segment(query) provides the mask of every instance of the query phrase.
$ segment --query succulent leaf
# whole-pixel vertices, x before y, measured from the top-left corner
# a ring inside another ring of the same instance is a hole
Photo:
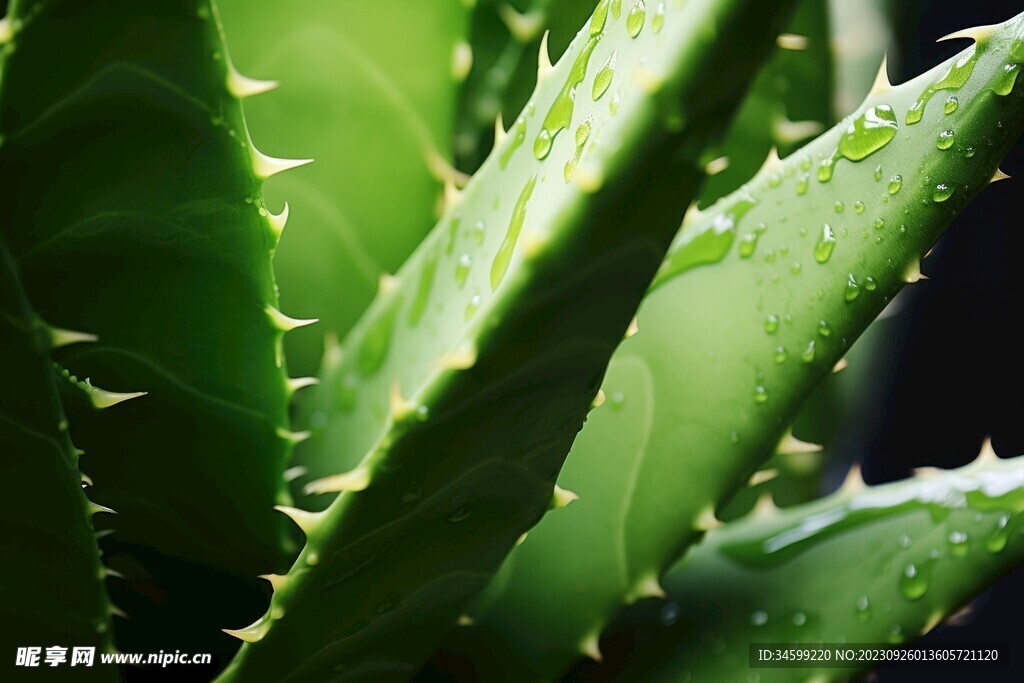
[[[101,411],[71,395],[66,406],[76,444],[90,453],[91,498],[121,513],[102,522],[117,532],[102,541],[109,561],[127,577],[115,599],[133,617],[128,639],[161,632],[161,647],[212,651],[187,639],[202,632],[230,649],[234,643],[218,631],[224,620],[244,617],[261,589],[254,576],[287,567],[287,523],[271,506],[287,500],[282,475],[292,442],[286,438],[289,390],[279,351],[284,332],[266,313],[278,307],[271,262],[278,236],[261,197],[262,179],[294,164],[257,153],[246,132],[238,96],[262,89],[237,75],[228,57],[210,0],[109,1],[25,0],[12,4],[0,102],[0,196],[6,208],[0,232],[19,268],[27,295],[42,318],[98,335],[100,341],[57,348],[54,358],[82,383],[86,377],[115,392],[148,392],[147,397]],[[225,596],[241,594],[237,604]]]
[[[451,648],[458,651],[483,638],[488,660],[511,671],[524,666],[539,676],[551,676],[585,650],[622,605],[644,595],[640,588],[659,576],[705,529],[700,520],[723,504],[772,453],[806,395],[829,373],[855,339],[903,285],[936,238],[973,195],[988,185],[999,161],[1024,128],[1024,90],[1007,81],[1019,56],[1012,50],[1024,20],[1019,16],[937,68],[883,93],[872,94],[854,114],[776,167],[763,170],[750,183],[705,211],[690,213],[638,316],[638,329],[616,352],[602,388],[608,401],[590,417],[558,481],[581,496],[578,503],[550,517],[517,548],[471,614],[476,626],[453,633]],[[954,87],[960,104],[952,111],[941,102]]]
[[[255,141],[262,150],[315,155],[316,164],[268,181],[265,196],[268,206],[290,208],[289,223],[274,258],[283,309],[297,315],[320,318],[320,325],[288,335],[285,345],[289,368],[294,374],[315,375],[321,360],[324,335],[344,336],[373,298],[381,273],[394,273],[436,222],[443,180],[457,176],[451,166],[454,113],[460,80],[455,68],[466,39],[470,12],[464,0],[376,0],[372,2],[324,2],[320,0],[218,0],[234,62],[243,72],[277,79],[281,84],[272,94],[244,102],[246,118]]]
[[[904,643],[917,638],[948,618],[1006,572],[1024,561],[1024,456],[1001,461],[993,455],[964,467],[876,487],[847,487],[819,501],[738,521],[712,533],[663,578],[668,598],[640,606],[623,616],[640,646],[621,650],[602,669],[601,680],[741,680],[750,673],[747,643]],[[859,672],[854,668],[763,668],[756,671],[766,683],[797,680],[845,681]],[[715,648],[715,642],[726,643],[724,651]]]
[[[61,408],[48,355],[53,345],[52,330],[35,315],[25,297],[13,259],[0,240],[0,454],[0,478],[7,483],[0,519],[0,551],[5,559],[0,575],[0,613],[6,626],[0,639],[5,656],[4,671],[13,665],[17,648],[29,646],[44,647],[57,643],[110,651],[112,607],[103,584],[106,575],[93,531],[92,515],[99,510],[87,499],[82,482],[88,478],[79,471],[79,453],[69,440],[68,425]],[[113,667],[97,667],[84,673],[84,680],[107,681],[118,680]]]
[[[742,57],[714,37],[742,25],[778,27],[788,2],[703,2],[660,4],[649,20],[609,17],[605,1],[560,61],[542,76],[533,99],[504,140],[461,194],[454,195],[442,221],[382,292],[339,350],[333,351],[306,406],[313,437],[298,449],[296,463],[309,472],[295,482],[316,492],[331,491],[337,474],[361,470],[358,483],[333,500],[309,501],[311,507],[329,506],[264,618],[248,632],[261,637],[245,645],[223,680],[268,676],[281,680],[321,680],[344,666],[352,675],[407,675],[415,670],[521,535],[541,517],[552,501],[554,478],[595,396],[610,353],[624,332],[688,201],[698,191],[700,151],[724,126],[771,35],[752,36]],[[727,63],[734,78],[722,85],[712,75]],[[594,95],[594,78],[613,78],[609,88]],[[600,68],[616,52],[614,75]]]

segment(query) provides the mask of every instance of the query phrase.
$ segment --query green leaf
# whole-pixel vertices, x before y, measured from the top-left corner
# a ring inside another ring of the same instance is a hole
[[[595,8],[596,0],[480,0],[474,13],[472,35],[473,65],[461,93],[456,146],[460,167],[476,170],[486,158],[494,142],[495,121],[501,115],[505,121],[512,121],[527,103],[535,84],[537,67],[536,56],[546,33],[547,47],[553,59],[560,58],[581,24],[587,20]]]
[[[68,404],[75,443],[89,453],[94,501],[119,511],[103,523],[117,532],[103,543],[109,560],[128,578],[115,599],[132,617],[125,650],[171,649],[200,632],[231,646],[217,628],[248,613],[254,577],[287,563],[286,525],[271,506],[286,499],[282,475],[292,442],[286,423],[289,389],[281,362],[283,330],[295,323],[278,314],[271,260],[277,239],[277,222],[265,209],[260,195],[263,178],[290,165],[260,155],[249,142],[238,98],[252,89],[232,68],[209,0],[83,3],[76,0],[22,0],[11,7],[11,36],[0,95],[0,172],[6,180],[0,192],[7,211],[0,232],[20,270],[27,295],[42,318],[98,335],[98,343],[60,349],[55,358],[81,381],[88,377],[116,392],[149,392],[147,397],[107,410]],[[226,589],[201,577],[217,573],[235,577]],[[137,641],[152,631],[164,634],[154,641]],[[245,595],[236,602],[229,595],[234,590]]]
[[[465,41],[469,11],[464,0],[378,0],[373,2],[306,0],[219,0],[235,64],[245,73],[281,82],[275,93],[245,102],[245,113],[257,145],[266,152],[315,156],[315,164],[269,181],[265,200],[277,212],[287,200],[291,216],[274,261],[284,309],[297,316],[321,318],[319,325],[290,334],[285,345],[290,368],[297,374],[315,375],[321,359],[324,334],[343,337],[373,298],[381,275],[394,272],[435,224],[441,193],[441,178],[450,166],[457,90],[472,55]]]
[[[760,72],[737,115],[723,144],[715,152],[721,161],[712,161],[712,171],[716,164],[726,164],[725,168],[711,177],[701,195],[700,206],[706,206],[737,189],[757,172],[772,147],[782,157],[788,156],[809,138],[816,136],[834,123],[831,107],[833,58],[829,43],[829,13],[827,3],[820,0],[803,0],[786,26],[786,33],[779,37],[779,48]]]
[[[536,523],[553,499],[554,479],[598,389],[600,378],[680,220],[683,203],[697,194],[701,150],[720,133],[770,40],[788,3],[740,2],[671,2],[655,6],[640,27],[637,14],[611,18],[604,2],[555,68],[544,70],[531,104],[435,229],[379,296],[339,351],[333,351],[307,408],[314,434],[296,458],[314,480],[312,492],[344,490],[323,513],[290,512],[307,534],[307,545],[286,578],[280,579],[269,611],[260,621],[235,633],[248,641],[224,679],[322,680],[343,671],[350,676],[404,676],[414,672],[524,531]],[[759,27],[741,56],[715,36],[748,25]],[[614,52],[618,56],[608,89],[594,88],[595,79]],[[714,75],[727,64],[733,77],[724,83]]]
[[[603,386],[606,404],[591,416],[558,481],[580,495],[580,502],[547,520],[517,549],[474,611],[477,632],[460,637],[485,639],[488,660],[550,674],[580,653],[595,654],[600,632],[623,604],[658,593],[658,577],[714,520],[713,514],[772,453],[805,398],[842,357],[849,346],[907,281],[918,278],[920,258],[973,195],[989,184],[1003,155],[1024,129],[1024,89],[1008,87],[1020,56],[1013,48],[1024,21],[1020,17],[994,29],[975,32],[980,42],[940,66],[896,88],[881,84],[853,116],[780,164],[765,169],[746,186],[686,221],[638,315],[638,332],[617,350]],[[916,104],[967,70],[972,73],[959,88],[942,90],[923,107]],[[942,149],[945,130],[955,130],[955,144]],[[948,114],[943,101],[955,93],[959,106]],[[450,647],[462,652],[457,633]]]
[[[623,619],[642,644],[627,652],[620,652],[604,671],[607,677],[625,680],[742,680],[750,673],[747,643],[901,643],[911,641],[934,628],[1007,572],[1024,562],[1024,457],[1001,461],[992,454],[958,470],[933,472],[902,482],[869,488],[848,486],[820,501],[781,511],[761,509],[760,514],[712,532],[684,561],[674,566],[663,581],[669,598],[641,606]],[[763,668],[754,670],[765,683],[792,681],[795,674],[817,681],[846,680],[859,672],[857,668]]]
[[[4,501],[0,515],[0,552],[5,559],[0,574],[0,613],[8,626],[0,639],[6,658],[3,669],[14,675],[17,648],[59,646],[93,647],[102,652],[111,651],[111,607],[104,585],[106,570],[101,564],[91,519],[93,514],[111,511],[93,506],[83,491],[84,478],[78,468],[79,455],[68,437],[68,425],[59,402],[48,355],[53,345],[90,337],[48,327],[32,311],[23,293],[15,264],[4,244],[0,241],[0,453],[0,477],[5,484]],[[117,680],[116,670],[108,666],[87,670],[84,680],[107,681]],[[45,656],[45,651],[39,653],[40,664]]]

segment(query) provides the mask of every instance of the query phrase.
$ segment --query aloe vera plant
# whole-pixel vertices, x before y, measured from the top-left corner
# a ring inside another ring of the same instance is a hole
[[[287,562],[286,523],[271,507],[288,499],[281,477],[293,440],[287,425],[287,403],[292,391],[280,360],[283,332],[301,323],[278,312],[271,260],[282,222],[266,211],[259,194],[263,179],[292,164],[262,155],[249,143],[238,100],[264,87],[239,75],[229,63],[212,3],[24,1],[12,4],[7,21],[11,31],[0,90],[0,167],[6,180],[0,192],[8,209],[0,231],[19,269],[27,298],[41,317],[97,336],[99,341],[57,349],[52,356],[81,383],[87,378],[128,398],[136,391],[149,395],[109,410],[94,402],[66,401],[76,445],[90,454],[85,472],[93,479],[92,500],[119,513],[105,518],[104,548],[126,580],[118,604],[140,621],[150,608],[144,586],[155,578],[172,585],[179,576],[201,588],[161,589],[177,597],[150,619],[167,625],[167,645],[189,637],[171,613],[230,646],[218,627],[249,614],[249,600],[259,599],[257,575],[278,569]],[[192,571],[194,566],[238,577],[215,603]],[[224,594],[239,593],[240,606]]]
[[[4,616],[18,621],[18,633],[5,629],[2,640],[5,653],[13,653],[18,645],[47,642],[57,638],[107,651],[111,648],[111,606],[103,583],[107,572],[101,563],[91,521],[93,514],[109,511],[86,498],[81,483],[90,481],[78,469],[79,454],[70,441],[67,422],[58,401],[57,388],[48,354],[56,345],[87,341],[88,337],[48,326],[33,312],[23,294],[14,260],[0,241],[0,312],[3,390],[0,394],[0,442],[5,445],[0,467],[5,482],[34,482],[34,486],[13,486],[8,493],[8,502],[0,516],[3,532],[0,543],[4,556],[20,560],[6,565],[0,576],[0,593],[5,604]],[[112,680],[112,672],[97,672],[93,680]]]
[[[270,78],[280,83],[272,95],[246,101],[245,113],[258,146],[269,153],[314,155],[316,163],[270,180],[264,200],[277,211],[287,203],[290,221],[275,255],[275,270],[281,291],[282,308],[297,317],[319,318],[321,323],[289,334],[285,343],[289,366],[295,374],[315,375],[322,355],[324,335],[344,336],[373,298],[381,275],[392,273],[408,257],[436,221],[444,179],[459,180],[450,165],[457,89],[473,59],[466,40],[469,11],[464,0],[391,0],[368,3],[349,2],[323,3],[317,0],[258,2],[223,0],[218,3],[230,36],[233,59],[243,73]],[[417,28],[414,32],[394,31],[396,22]]]
[[[830,103],[845,96],[843,33],[835,3],[749,0],[389,0],[368,4],[351,0],[13,0],[0,24],[0,198],[0,458],[6,478],[0,613],[13,681],[33,666],[60,667],[60,648],[94,647],[98,653],[212,653],[204,667],[79,667],[87,679],[255,681],[533,679],[588,678],[743,678],[746,649],[715,656],[717,639],[912,639],[1019,563],[1020,462],[997,461],[875,490],[844,492],[782,512],[721,525],[778,469],[774,489],[801,501],[819,493],[801,465],[811,447],[790,437],[803,402],[905,281],[917,278],[921,256],[974,194],[1000,175],[996,164],[1023,129],[1024,99],[1016,79],[1024,56],[1024,17],[963,33],[975,46],[897,88],[881,77],[859,110],[800,151],[794,147],[833,121]],[[815,568],[853,556],[878,565],[876,582],[846,571],[840,583]],[[764,543],[812,526],[816,529],[776,554]],[[273,178],[306,162],[271,158],[270,153],[316,158],[317,164]],[[819,670],[809,675],[839,679],[853,670]],[[794,671],[778,669],[762,678],[790,680]],[[898,528],[912,543],[892,546]]]
[[[901,643],[930,631],[974,598],[981,588],[1021,562],[1024,544],[1020,526],[1024,502],[1024,459],[999,460],[989,446],[975,463],[961,469],[920,474],[912,480],[866,489],[855,471],[844,488],[820,501],[784,510],[762,505],[752,517],[712,532],[696,550],[669,571],[664,581],[668,598],[647,604],[624,618],[644,621],[639,649],[606,666],[606,680],[741,680],[750,670],[747,643]],[[819,681],[844,680],[857,673],[857,668],[810,667],[797,670],[801,679]],[[793,680],[795,670],[763,668],[756,671],[763,682]],[[716,641],[728,644],[723,653],[708,657]]]
[[[1006,86],[1015,73],[1021,19],[973,32],[978,42],[937,68],[896,88],[889,85],[884,68],[870,96],[852,116],[782,163],[772,157],[753,181],[703,212],[689,215],[638,316],[638,332],[616,352],[603,387],[607,405],[591,417],[558,481],[581,496],[579,503],[546,521],[517,548],[475,610],[475,637],[499,643],[478,652],[500,651],[507,671],[517,666],[542,677],[556,674],[582,653],[598,658],[599,633],[625,603],[662,593],[658,581],[666,568],[716,521],[714,512],[774,450],[805,396],[829,372],[855,338],[906,282],[918,279],[920,259],[960,208],[997,175],[997,164],[1024,127],[1024,99]]]
[[[623,332],[680,214],[679,193],[694,194],[700,171],[691,150],[716,128],[741,91],[729,89],[709,98],[708,68],[726,56],[692,29],[709,23],[723,30],[744,21],[777,22],[786,4],[700,3],[661,9],[650,17],[610,17],[610,3],[603,1],[556,67],[541,53],[538,90],[512,129],[431,234],[381,293],[338,354],[324,366],[321,383],[306,406],[313,437],[297,451],[307,494],[341,493],[323,513],[288,511],[307,535],[307,544],[290,573],[279,580],[268,614],[236,634],[248,641],[224,678],[242,677],[254,670],[297,679],[323,676],[341,663],[360,674],[412,671],[516,541],[548,508],[565,500],[552,481],[594,397],[608,356]],[[397,644],[380,623],[403,623],[417,631]],[[508,411],[519,416],[516,441],[506,439]],[[315,620],[324,620],[321,636],[310,640],[306,631]],[[680,127],[679,111],[690,119]],[[410,544],[425,552],[408,554]]]

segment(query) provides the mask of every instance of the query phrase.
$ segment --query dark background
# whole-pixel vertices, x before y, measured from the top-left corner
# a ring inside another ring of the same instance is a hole
[[[923,265],[923,272],[932,279],[909,288],[908,304],[893,327],[891,373],[879,373],[880,382],[864,403],[875,407],[862,415],[850,452],[863,454],[863,473],[868,484],[909,477],[912,467],[928,465],[951,467],[966,464],[975,458],[985,435],[991,435],[996,453],[1004,458],[1024,454],[1024,345],[1018,335],[1024,289],[1020,260],[1024,252],[1021,201],[1024,172],[1024,145],[1019,140],[1001,167],[1016,180],[1000,182],[983,191],[960,216]],[[934,42],[937,38],[966,27],[1001,22],[1024,10],[1024,1],[988,0],[971,2],[898,0],[894,4],[895,47],[901,57],[889,66],[892,80],[896,84],[926,70],[964,48],[964,41]],[[1021,610],[1024,605],[1024,571],[1021,567],[979,598],[964,626],[941,626],[924,638],[924,642],[1008,643],[1014,664],[1004,674],[963,670],[879,670],[876,679],[884,683],[903,681],[983,681],[1024,680],[1024,630],[1021,626]]]

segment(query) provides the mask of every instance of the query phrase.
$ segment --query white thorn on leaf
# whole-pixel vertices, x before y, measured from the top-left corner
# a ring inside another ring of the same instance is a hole
[[[943,471],[941,468],[927,466],[929,467],[923,467],[913,468],[912,472],[913,476],[923,479],[930,479],[939,476]]]
[[[579,499],[579,496],[575,493],[567,489],[563,488],[555,484],[550,505],[550,509],[560,509]]]
[[[93,481],[88,475],[83,472],[80,472],[80,480],[83,486],[83,488],[87,486],[93,486]]]
[[[494,147],[498,146],[507,138],[507,133],[504,126],[502,113],[500,112],[496,115],[494,130]]]
[[[983,443],[980,451],[974,462],[980,466],[985,466],[1000,460],[992,445],[991,437],[986,437]]]
[[[253,170],[256,176],[262,180],[266,180],[280,173],[312,163],[313,159],[282,159],[268,156],[253,147],[252,151],[253,163]]]
[[[774,502],[771,492],[765,491],[757,500],[752,513],[754,518],[764,518],[773,516],[778,514],[778,508]]]
[[[518,547],[520,545],[525,542],[528,536],[528,532],[524,532],[524,533],[520,535],[516,541],[515,545]]]
[[[594,633],[583,640],[580,644],[580,653],[598,663],[604,660],[599,646],[599,633]]]
[[[780,475],[779,470],[775,468],[770,468],[755,472],[750,478],[747,484],[752,487],[774,480]]]
[[[841,372],[848,367],[848,360],[844,357],[839,360],[835,365],[832,370],[833,374]]]
[[[639,332],[638,320],[636,316],[634,316],[631,321],[625,333],[624,338],[627,339],[633,336]]]
[[[944,613],[940,610],[935,610],[928,618],[928,619],[922,628],[921,635],[928,634],[937,626],[943,622]]]
[[[444,355],[439,359],[438,364],[441,369],[452,370],[467,370],[473,367],[477,361],[477,353],[474,347],[465,346],[464,347]]]
[[[698,200],[693,200],[686,211],[683,218],[683,224],[689,224],[701,220],[705,214],[698,207]]]
[[[309,495],[316,495],[328,493],[359,492],[368,488],[371,482],[370,470],[363,464],[350,471],[336,475],[325,477],[308,483],[304,488],[305,493]]]
[[[553,69],[550,59],[548,44],[549,35],[550,31],[545,31],[541,40],[538,55],[538,73],[537,82],[540,83]]]
[[[823,445],[811,443],[796,438],[790,429],[780,440],[775,451],[778,454],[815,453],[823,451]]]
[[[462,193],[455,184],[455,183],[449,180],[444,182],[443,191],[443,205],[444,211],[447,211],[458,205],[462,197]]]
[[[433,147],[426,147],[424,151],[424,156],[429,170],[436,180],[443,183],[451,182],[457,188],[463,188],[469,180],[469,175],[459,171]]]
[[[757,175],[764,173],[770,173],[780,168],[782,164],[781,160],[778,154],[778,148],[773,144],[757,173]]]
[[[860,466],[857,464],[853,464],[850,469],[839,488],[839,491],[845,493],[856,493],[865,489],[866,485],[863,479]]]
[[[326,512],[312,512],[288,506],[278,505],[273,508],[286,515],[308,536],[315,532],[326,516]]]
[[[572,178],[574,185],[586,194],[595,194],[600,190],[604,182],[604,175],[589,165],[583,165],[578,167]]]
[[[392,383],[389,395],[389,405],[392,418],[396,423],[402,421],[414,412],[416,407],[412,402],[408,401],[402,396],[400,388],[399,382],[396,378]]]
[[[652,574],[641,580],[637,584],[633,592],[634,599],[651,598],[659,598],[663,599],[667,597],[666,592],[660,584],[657,576]]]
[[[452,54],[451,71],[453,78],[458,82],[464,81],[470,72],[472,68],[474,58],[472,48],[468,42],[460,41],[454,46]]]
[[[285,470],[282,475],[285,482],[290,482],[306,474],[308,470],[303,466],[295,466]]]
[[[809,120],[793,121],[783,116],[775,116],[772,121],[772,134],[775,141],[782,144],[791,145],[817,135],[824,129],[824,125],[821,121]]]
[[[892,86],[888,76],[887,65],[887,54],[884,55],[869,94],[872,95],[882,95],[892,90]]]
[[[705,174],[709,176],[715,176],[727,170],[730,164],[729,156],[722,156],[712,160],[705,165],[704,170]]]
[[[279,427],[276,432],[279,437],[293,445],[297,445],[305,441],[311,437],[312,433],[309,431],[293,432],[283,427]]]
[[[604,404],[606,400],[606,396],[603,390],[599,389],[597,393],[592,401],[591,405],[591,409],[599,408]]]
[[[992,176],[989,181],[989,184],[1005,180],[1011,179],[1011,176],[1005,173],[1000,169],[997,168]]]
[[[803,35],[788,33],[782,33],[777,36],[776,43],[778,47],[785,50],[798,51],[802,51],[807,49],[809,41],[808,37]]]
[[[276,592],[283,588],[287,581],[287,575],[269,574],[260,575],[260,578],[267,580],[271,585],[274,591]]]
[[[235,630],[229,629],[221,629],[225,633],[248,643],[254,643],[259,641],[266,635],[270,628],[272,621],[264,616],[245,628]]]
[[[320,319],[300,319],[292,318],[284,314],[272,306],[267,306],[265,311],[273,326],[280,331],[284,332],[288,332],[298,328],[311,325],[317,323]]]
[[[920,281],[930,279],[921,272],[921,265],[920,261],[915,261],[908,265],[908,266],[904,272],[903,278],[905,283],[912,284]]]
[[[279,85],[277,81],[252,79],[241,74],[232,65],[228,71],[227,86],[230,93],[237,99],[243,99],[264,93],[275,89]]]
[[[290,212],[289,204],[285,201],[282,211],[278,214],[268,214],[267,220],[270,227],[277,239],[280,239],[286,226]]]
[[[542,9],[533,10],[526,13],[519,13],[514,7],[503,1],[497,6],[497,11],[502,21],[515,39],[519,42],[524,44],[533,41],[544,26],[546,17]]]
[[[321,382],[317,377],[299,377],[297,378],[288,378],[287,383],[289,392],[293,394],[301,389],[317,385]]]
[[[99,409],[105,409],[126,401],[145,396],[149,392],[114,392],[106,390],[93,386],[89,378],[84,381],[85,386],[85,390],[94,408]]]
[[[953,39],[960,39],[960,38],[973,40],[977,42],[985,41],[994,34],[999,27],[998,23],[991,25],[986,25],[968,28],[941,37],[935,42],[940,42]]]
[[[87,503],[88,513],[90,516],[102,513],[117,515],[119,513],[112,509],[89,500]]]
[[[98,341],[98,337],[93,334],[63,329],[51,326],[46,326],[49,333],[51,348],[55,349],[79,343],[89,343]]]
[[[712,506],[708,505],[699,514],[695,521],[695,529],[706,532],[723,526],[723,522],[718,519]]]

